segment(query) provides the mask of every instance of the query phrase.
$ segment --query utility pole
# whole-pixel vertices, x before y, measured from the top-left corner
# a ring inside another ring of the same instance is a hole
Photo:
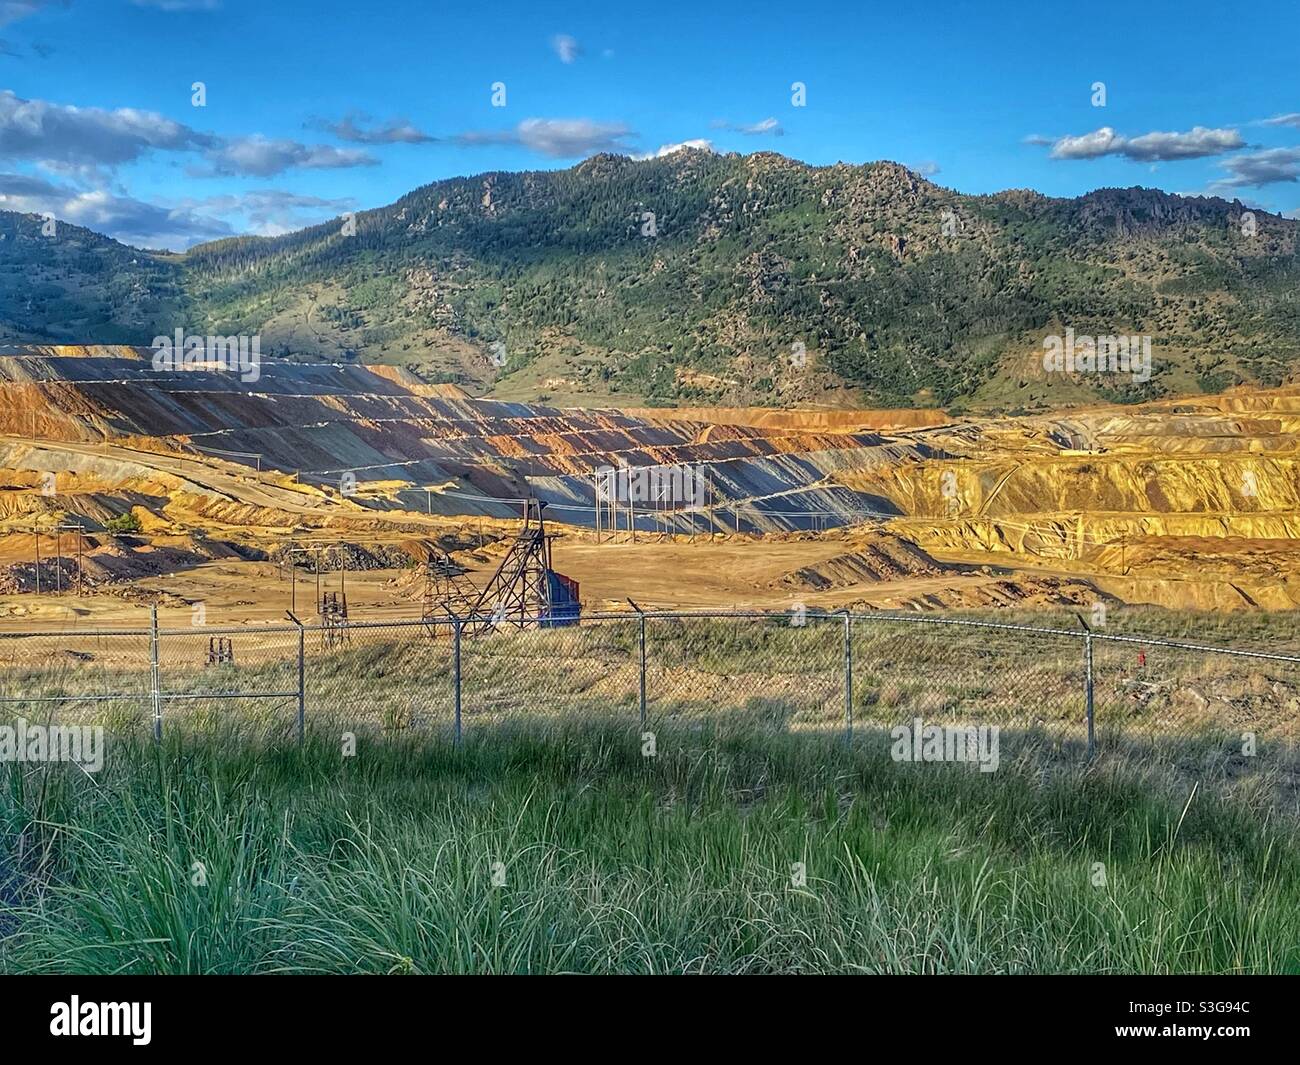
[[[56,525],[56,594],[61,594],[61,539],[62,523]]]
[[[41,591],[41,567],[40,544],[40,536],[39,529],[34,527],[33,532],[35,540],[36,580],[36,594],[39,595]]]
[[[715,523],[716,519],[715,510],[715,499],[714,488],[712,482],[712,471],[711,466],[707,468],[706,476],[707,478],[707,513],[708,529],[711,541],[715,528]]]

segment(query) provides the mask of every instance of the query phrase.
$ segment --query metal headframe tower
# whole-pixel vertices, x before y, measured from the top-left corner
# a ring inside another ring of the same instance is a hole
[[[546,504],[534,498],[523,500],[523,525],[494,574],[478,595],[469,614],[471,630],[499,624],[511,624],[521,628],[537,624],[539,619],[550,616],[552,606],[548,576],[551,568],[551,535],[546,532],[543,512]]]
[[[425,563],[425,579],[423,593],[422,621],[428,621],[453,617],[465,618],[471,616],[480,593],[470,580],[464,567],[433,545],[429,545],[429,554]]]

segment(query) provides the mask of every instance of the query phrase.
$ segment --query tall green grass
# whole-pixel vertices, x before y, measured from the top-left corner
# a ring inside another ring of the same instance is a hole
[[[1295,823],[1269,802],[1220,798],[1149,769],[1140,775],[1122,765],[1038,767],[1008,763],[991,775],[960,766],[895,764],[882,744],[845,745],[814,735],[661,731],[657,756],[643,758],[639,738],[623,728],[536,732],[484,730],[458,750],[440,743],[362,740],[355,758],[318,736],[301,748],[222,737],[110,741],[106,767],[93,781],[74,767],[0,765],[0,972],[153,973],[682,972],[1300,972],[1300,842]]]

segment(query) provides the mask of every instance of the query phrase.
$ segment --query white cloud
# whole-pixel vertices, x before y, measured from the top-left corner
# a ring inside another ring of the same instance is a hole
[[[761,135],[784,136],[784,130],[777,118],[769,117],[751,124],[738,124],[723,120],[718,120],[713,123],[714,128],[724,129],[746,135]]]
[[[1286,126],[1300,128],[1300,112],[1277,115],[1269,119],[1261,120],[1259,124],[1273,126]]]
[[[572,157],[602,151],[618,151],[623,149],[622,140],[631,134],[631,130],[623,124],[593,122],[585,119],[569,120],[527,119],[520,123],[517,130],[520,142],[533,150],[552,157]]]
[[[1083,135],[1062,137],[1052,143],[1051,157],[1059,159],[1091,159],[1114,155],[1141,162],[1168,161],[1198,158],[1221,154],[1244,146],[1245,142],[1236,129],[1214,129],[1197,126],[1186,132],[1152,132],[1129,139],[1108,126]],[[1035,138],[1030,143],[1041,143],[1041,139]]]
[[[54,6],[68,7],[68,0],[11,0],[0,0],[0,26],[7,25],[33,15],[42,9]]]
[[[581,46],[575,38],[566,34],[557,34],[551,38],[551,47],[561,61],[566,64],[573,64],[581,53]]]
[[[1114,152],[1122,141],[1111,127],[1104,127],[1093,132],[1079,136],[1068,136],[1060,138],[1052,146],[1051,156],[1055,158],[1075,159],[1100,157]]]
[[[242,193],[183,199],[170,205],[145,202],[106,187],[80,188],[54,182],[34,174],[0,173],[0,209],[35,214],[52,214],[60,221],[83,226],[128,244],[145,247],[185,249],[197,243],[241,233],[274,236],[324,222],[356,207],[352,198],[330,199],[267,187]]]
[[[155,8],[167,12],[198,11],[208,11],[220,9],[220,0],[131,0],[135,6]]]
[[[0,92],[0,158],[45,160],[110,166],[133,161],[151,149],[179,151],[200,149],[212,145],[215,139],[153,112],[122,108],[111,111],[55,104],[40,100],[24,100],[9,89]]]
[[[1211,194],[1238,188],[1249,187],[1257,188],[1270,184],[1300,182],[1300,148],[1278,148],[1242,154],[1225,160],[1220,165],[1231,175],[1213,183],[1210,187]]]
[[[635,133],[623,123],[603,123],[588,119],[553,119],[531,118],[520,122],[513,130],[497,131],[473,131],[460,134],[454,138],[455,142],[467,146],[499,145],[517,145],[553,158],[569,158],[582,157],[601,152],[627,152],[629,148],[625,141]]]
[[[371,165],[378,161],[364,151],[321,145],[309,145],[286,139],[272,139],[257,135],[226,139],[207,134],[153,112],[129,108],[110,110],[86,108],[21,97],[9,90],[0,91],[0,159],[36,161],[42,165],[67,169],[110,168],[135,161],[153,151],[201,152],[208,161],[211,169],[190,168],[194,175],[233,174],[268,176],[290,169],[317,169]],[[410,137],[410,129],[390,127],[375,136]]]
[[[214,196],[184,201],[181,206],[225,217],[228,221],[232,216],[245,220],[239,231],[266,236],[279,235],[323,222],[355,208],[355,201],[350,198],[329,199],[277,189],[260,189],[244,193]]]
[[[1187,132],[1153,132],[1128,140],[1122,150],[1124,155],[1137,161],[1171,161],[1216,155],[1243,147],[1245,143],[1236,129],[1210,129],[1198,126]]]
[[[307,145],[287,139],[274,139],[254,135],[231,140],[206,152],[205,156],[212,168],[211,172],[220,175],[247,175],[267,177],[292,169],[328,169],[375,165],[379,161],[366,152],[355,149],[342,149],[326,145]]]
[[[146,247],[185,248],[201,241],[232,235],[234,231],[227,222],[201,213],[187,206],[170,207],[149,203],[103,189],[82,190],[56,184],[28,174],[0,174],[0,210],[54,215],[56,219],[106,234],[124,243]]]
[[[394,118],[381,125],[364,128],[362,124],[369,125],[374,121],[368,115],[348,114],[336,122],[317,121],[314,125],[331,133],[340,139],[355,143],[370,144],[419,143],[434,142],[436,138],[422,131],[404,118]]]
[[[708,139],[692,139],[681,142],[665,144],[654,151],[643,153],[633,153],[632,158],[638,160],[658,159],[685,149],[695,149],[714,152],[713,144]]]

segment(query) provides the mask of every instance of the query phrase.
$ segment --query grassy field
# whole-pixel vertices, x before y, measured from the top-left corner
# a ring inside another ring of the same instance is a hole
[[[661,731],[656,756],[644,758],[635,732],[594,726],[535,733],[484,729],[459,749],[425,739],[362,739],[355,757],[344,758],[337,743],[312,735],[304,747],[256,744],[230,736],[111,740],[106,767],[93,779],[71,766],[0,764],[0,972],[608,972],[885,972],[1300,972],[1300,828],[1262,796],[1218,794],[1147,762],[1140,771],[1122,760],[1045,767],[1010,761],[990,775],[955,765],[894,763],[880,744],[845,744],[811,733]]]

